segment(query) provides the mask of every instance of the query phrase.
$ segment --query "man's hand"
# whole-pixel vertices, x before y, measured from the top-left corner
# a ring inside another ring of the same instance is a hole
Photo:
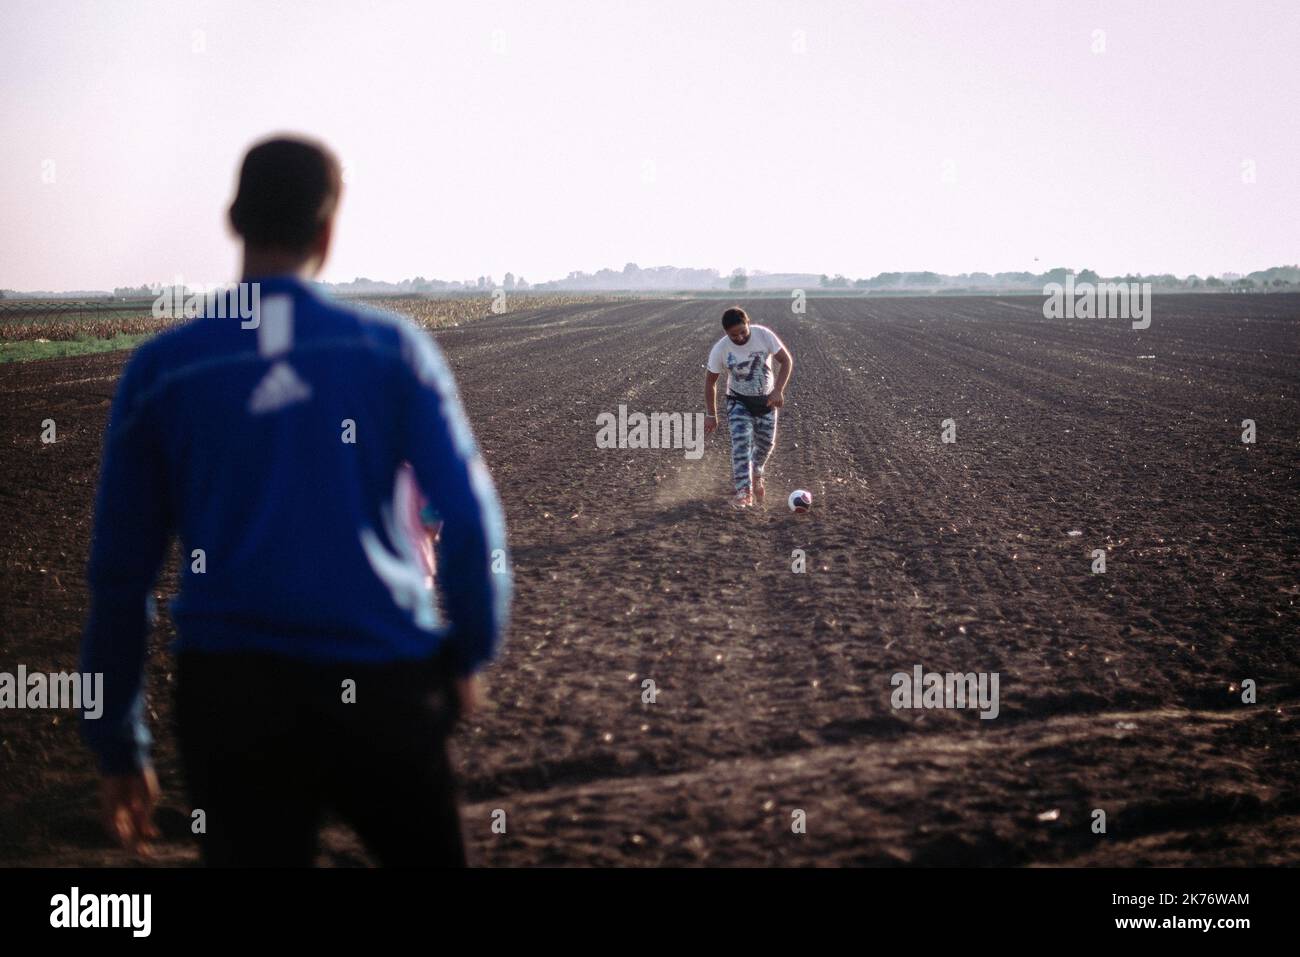
[[[467,719],[481,708],[483,703],[483,694],[481,680],[477,674],[470,675],[456,678],[456,692],[459,705],[459,716],[462,720]]]
[[[704,405],[706,412],[704,431],[706,435],[711,434],[717,430],[718,421],[716,413],[716,401],[717,383],[721,373],[715,373],[706,370],[706,384],[704,394]],[[714,409],[714,413],[709,413],[708,409]]]
[[[782,408],[784,404],[784,395],[783,391],[771,393],[768,397],[768,404],[769,408],[776,409]]]
[[[153,812],[158,802],[160,789],[156,773],[150,765],[137,772],[103,777],[101,784],[101,810],[103,823],[110,837],[114,839],[125,849],[138,856],[150,857],[151,849],[148,840],[159,837],[160,833],[153,822]]]

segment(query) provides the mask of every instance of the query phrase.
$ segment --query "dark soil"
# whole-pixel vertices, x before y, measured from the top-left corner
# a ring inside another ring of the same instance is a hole
[[[1158,296],[1150,329],[1135,332],[1125,320],[1044,320],[1037,297],[813,300],[799,317],[780,299],[745,304],[784,339],[797,361],[769,475],[769,507],[746,513],[727,508],[726,439],[712,436],[701,461],[674,450],[597,450],[596,416],[605,411],[699,411],[706,351],[719,335],[720,303],[645,301],[554,308],[488,318],[438,332],[507,508],[518,593],[506,652],[487,674],[491,704],[455,737],[466,838],[475,864],[716,865],[1247,865],[1300,863],[1300,505],[1300,296]],[[0,670],[74,670],[86,607],[84,571],[103,428],[123,353],[0,366]],[[108,865],[128,861],[102,837],[95,816],[96,776],[69,712],[0,711],[0,865]],[[163,618],[149,672],[157,765],[165,789],[159,864],[195,862],[170,722],[171,622]],[[919,665],[928,671],[1000,673],[1000,716],[982,721],[973,710],[894,710],[890,677]],[[367,857],[345,828],[331,825],[322,841],[322,864],[363,864]],[[813,491],[813,512],[794,516],[782,504],[795,486]],[[175,556],[157,591],[167,599],[176,583]],[[40,443],[44,418],[57,420],[58,442]],[[958,441],[941,442],[941,420],[952,418]],[[1257,422],[1257,443],[1241,443],[1246,418]],[[807,572],[791,572],[793,549],[805,550]],[[1106,573],[1092,573],[1095,548],[1106,548]],[[506,811],[506,834],[490,829],[493,810]],[[1257,703],[1242,703],[1243,680],[1256,683]],[[1093,833],[1094,809],[1106,811],[1107,833]],[[655,703],[641,701],[645,678],[659,689]],[[791,831],[793,812],[805,812],[806,834]]]

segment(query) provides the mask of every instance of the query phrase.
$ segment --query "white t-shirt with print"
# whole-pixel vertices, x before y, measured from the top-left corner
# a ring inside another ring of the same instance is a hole
[[[772,357],[783,349],[783,344],[772,330],[762,325],[751,324],[749,340],[743,345],[737,345],[725,334],[710,350],[707,366],[709,372],[720,374],[725,370],[728,374],[727,389],[737,394],[748,395],[766,395],[771,393],[774,385]]]

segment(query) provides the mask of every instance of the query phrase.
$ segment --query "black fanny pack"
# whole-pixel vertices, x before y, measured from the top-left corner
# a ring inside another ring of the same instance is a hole
[[[750,396],[727,392],[727,398],[729,402],[733,401],[741,403],[752,416],[762,416],[774,411],[768,404],[769,395]]]

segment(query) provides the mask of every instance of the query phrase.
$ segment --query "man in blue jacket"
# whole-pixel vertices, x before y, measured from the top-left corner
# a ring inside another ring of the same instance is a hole
[[[341,815],[383,864],[463,864],[465,860],[445,736],[478,696],[474,673],[497,653],[511,591],[501,508],[443,356],[428,334],[401,318],[330,300],[310,285],[329,249],[341,184],[339,163],[324,147],[304,139],[277,138],[256,145],[245,157],[229,220],[244,242],[242,284],[229,303],[254,303],[250,319],[209,299],[208,314],[141,345],[126,366],[110,413],[88,573],[92,602],[82,650],[82,671],[104,674],[104,713],[81,725],[103,773],[103,810],[109,831],[128,848],[146,852],[159,788],[150,761],[143,688],[154,584],[173,533],[182,543],[182,585],[172,610],[177,629],[176,733],[203,858],[208,865],[311,865],[325,810]],[[412,543],[403,536],[392,503],[398,470],[407,461],[426,500],[443,516],[437,580],[447,621],[441,620]]]

